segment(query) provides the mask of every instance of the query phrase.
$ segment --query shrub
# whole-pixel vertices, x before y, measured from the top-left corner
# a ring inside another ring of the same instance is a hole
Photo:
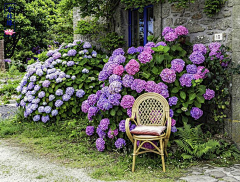
[[[39,61],[27,66],[27,73],[26,73],[17,89],[19,93],[18,102],[18,106],[23,108],[24,112],[24,117],[29,121],[38,121],[47,122],[51,120],[52,122],[74,117],[81,117],[82,115],[80,110],[81,102],[87,98],[90,92],[97,91],[100,87],[99,81],[95,78],[102,66],[102,61],[107,56],[99,54],[94,50],[89,42],[75,41],[67,45],[63,45],[55,50],[50,50],[39,55]]]
[[[88,114],[89,124],[96,134],[91,134],[94,139],[103,138],[104,142],[101,140],[96,140],[101,142],[101,151],[106,148],[110,149],[114,146],[114,142],[119,138],[125,139],[124,123],[126,118],[131,116],[131,109],[135,99],[141,94],[145,92],[155,92],[160,94],[168,100],[171,107],[170,115],[173,119],[172,132],[176,132],[175,122],[178,126],[182,126],[183,122],[188,122],[191,124],[197,123],[199,118],[203,115],[202,106],[215,96],[215,91],[208,86],[214,86],[204,81],[208,79],[208,76],[215,73],[207,69],[206,60],[211,60],[216,64],[216,68],[226,69],[228,65],[229,59],[225,52],[219,49],[222,46],[217,43],[211,43],[208,48],[202,44],[194,44],[192,53],[188,59],[186,50],[182,49],[187,47],[184,43],[188,31],[184,26],[180,26],[173,29],[167,26],[163,31],[163,36],[165,40],[157,43],[149,42],[143,47],[130,47],[127,52],[120,48],[113,51],[112,55],[104,66],[98,77],[99,81],[103,81],[105,86],[100,90],[89,96],[89,98],[82,103],[82,111]],[[104,118],[109,120],[106,131],[101,128],[101,123]],[[126,144],[121,140],[123,145],[116,145],[120,148]],[[136,126],[131,123],[131,130]],[[96,147],[99,148],[99,143]]]

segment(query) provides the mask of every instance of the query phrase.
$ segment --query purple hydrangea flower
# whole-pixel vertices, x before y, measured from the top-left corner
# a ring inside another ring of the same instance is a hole
[[[40,113],[43,113],[44,111],[44,106],[40,106],[38,109],[39,114]]]
[[[200,109],[196,107],[193,107],[190,112],[191,116],[196,120],[200,118],[203,114],[203,111]]]
[[[115,143],[116,148],[118,148],[119,149],[124,147],[125,145],[126,147],[126,141],[124,139],[120,138],[118,138]]]
[[[90,106],[92,106],[96,103],[98,99],[97,100],[97,95],[96,94],[92,94],[88,96],[88,102]]]
[[[58,110],[52,110],[51,115],[54,116],[58,115]]]
[[[144,48],[149,47],[151,48],[156,46],[154,42],[148,42],[144,47]]]
[[[135,101],[134,97],[130,95],[124,95],[121,101],[120,105],[125,109],[132,108],[133,105]]]
[[[105,118],[101,120],[99,126],[98,126],[100,129],[104,131],[108,129],[108,125],[110,124],[110,120],[107,118]],[[100,138],[101,138],[101,137],[100,136]]]
[[[109,129],[108,134],[108,136],[110,139],[115,138],[113,137],[118,135],[118,129],[113,130]]]
[[[126,74],[123,78],[122,80],[124,88],[125,87],[131,87],[132,84],[134,80],[134,77],[131,75]]]
[[[72,66],[76,63],[73,61],[68,61],[67,64],[68,67]]]
[[[136,128],[136,125],[135,124],[131,124],[130,127],[130,131]]]
[[[61,107],[61,106],[63,103],[63,101],[61,100],[57,100],[55,103],[56,108],[57,107]]]
[[[134,47],[130,47],[127,52],[129,53],[127,54],[135,54],[137,51],[138,50]]]
[[[195,52],[192,53],[189,57],[190,60],[195,64],[202,64],[205,60],[205,59],[204,55],[200,52],[195,51]]]
[[[108,75],[112,75],[113,73],[114,68],[119,65],[117,64],[110,64],[107,68],[107,73]]]
[[[178,37],[176,33],[174,32],[170,32],[168,33],[164,36],[164,38],[165,40],[170,42],[175,41]]]
[[[89,107],[90,109],[90,105],[88,101],[89,100],[84,100],[86,101],[82,102],[81,108],[82,112],[87,113],[88,113]]]
[[[53,55],[55,52],[54,50],[49,50],[46,55],[49,57]]]
[[[76,96],[80,98],[84,96],[85,94],[85,92],[81,89],[76,92]]]
[[[187,65],[186,67],[187,73],[192,74],[196,74],[197,72],[197,66],[193,64],[191,65]]]
[[[120,103],[121,95],[119,94],[112,94],[114,95],[110,95],[108,98],[108,100],[112,105],[116,106],[120,105]]]
[[[106,134],[101,128],[97,127],[96,132],[98,134],[99,138],[105,138],[106,136]]]
[[[127,110],[127,114],[130,118],[132,115],[132,108],[128,108]]]
[[[179,36],[184,35],[188,35],[188,33],[189,33],[187,28],[183,26],[179,26],[174,29],[175,33]]]
[[[146,81],[140,79],[136,79],[139,81],[137,81],[136,90],[137,93],[141,93],[145,88],[146,84]]]
[[[51,101],[55,99],[55,96],[53,95],[49,95],[49,101]]]
[[[45,80],[44,82],[43,80],[42,86],[48,88],[51,82],[49,80]]]
[[[145,51],[141,52],[138,56],[138,59],[141,63],[146,64],[146,63],[151,61],[153,57],[152,56],[152,55]]]
[[[171,61],[171,69],[172,69],[177,72],[179,73],[182,72],[185,65],[185,62],[181,59],[175,59]]]
[[[102,138],[98,138],[96,141],[96,146],[97,150],[101,152],[104,151],[105,147],[105,142]]]
[[[36,104],[32,104],[31,106],[31,110],[34,111],[38,108],[38,105]]]
[[[33,117],[33,121],[35,121],[35,122],[40,120],[40,115],[36,115]]]
[[[113,81],[109,86],[109,91],[111,94],[115,94],[120,92],[122,89],[122,83],[117,81]]]
[[[214,42],[209,45],[209,49],[212,51],[213,50],[217,50],[221,47],[221,43],[217,42]]]
[[[109,82],[110,84],[115,81],[121,82],[121,76],[114,74],[109,77]]]
[[[33,104],[38,104],[40,101],[40,99],[38,98],[34,99],[32,101]]]
[[[45,93],[46,92],[42,91],[38,93],[38,97],[41,98],[45,97]]]
[[[125,127],[125,120],[121,120],[119,124],[119,131],[124,132],[126,132]]]
[[[174,96],[172,97],[171,97],[168,99],[170,107],[171,106],[176,105],[178,101],[178,98]]]
[[[46,106],[44,109],[45,114],[46,113],[50,113],[51,111],[51,107],[50,106]]]
[[[67,54],[69,55],[67,56],[75,56],[77,52],[75,49],[70,49],[72,50],[69,50]]]
[[[194,51],[199,52],[203,53],[201,54],[206,54],[207,53],[207,49],[204,44],[195,44],[193,47],[193,51],[196,52]]]
[[[215,97],[215,91],[210,89],[206,89],[205,95],[204,93],[203,96],[205,99],[206,100],[210,100]]]
[[[170,27],[166,27],[163,29],[162,36],[164,36],[169,33],[171,32],[175,32],[174,29],[173,29]]]
[[[22,101],[21,99],[20,104],[20,106],[24,107],[26,104],[23,99]]]
[[[154,92],[156,85],[157,84],[153,81],[147,81],[145,86],[145,90],[148,92]]]
[[[163,69],[160,75],[163,81],[167,83],[171,83],[175,82],[176,78],[176,74],[174,70],[166,68],[164,69]]]
[[[96,51],[92,51],[92,57],[97,57],[97,52]]]
[[[142,46],[140,46],[136,48],[138,53],[140,53],[144,51],[144,47]]]
[[[189,87],[193,86],[192,85],[192,80],[194,79],[194,75],[192,74],[183,74],[180,78],[179,80],[182,87],[184,86]]]
[[[176,131],[177,133],[177,129],[176,126],[172,126],[171,128],[171,132],[175,133]]]
[[[57,52],[52,55],[52,56],[55,60],[61,57],[61,53],[59,52]]]
[[[161,45],[162,46],[166,46],[168,45],[164,42],[158,42],[155,47],[157,47]]]
[[[171,108],[169,113],[170,117],[173,117],[174,113],[174,112]]]
[[[123,49],[121,48],[117,48],[119,49],[114,50],[112,54],[114,56],[120,55],[124,55],[125,53]]]
[[[86,49],[92,48],[91,44],[89,42],[85,42],[83,45],[83,48]]]
[[[36,76],[31,76],[30,79],[31,82],[35,82],[36,80]]]
[[[42,120],[43,123],[47,123],[45,122],[49,121],[49,119],[50,119],[48,115],[46,116],[42,116],[41,120]]]
[[[64,101],[67,101],[71,99],[71,96],[67,94],[64,94],[62,97],[63,102]]]
[[[118,55],[114,57],[112,62],[116,64],[120,64],[124,63],[126,59],[125,56],[121,55]]]
[[[108,74],[107,71],[102,71],[99,73],[98,80],[100,81],[104,81],[108,78]]]
[[[34,86],[34,82],[30,82],[27,87],[28,91],[29,90],[33,89],[35,85]]]
[[[94,133],[94,126],[87,126],[86,129],[86,133],[88,136],[92,136]]]
[[[67,95],[72,96],[74,92],[74,88],[72,87],[67,87],[66,90],[66,94],[69,94]]]
[[[129,75],[134,75],[138,72],[139,72],[140,65],[135,59],[131,59],[126,65],[125,67],[126,71]]]
[[[57,96],[63,95],[63,90],[61,89],[57,89],[55,93]]]
[[[91,121],[93,116],[95,116],[97,114],[98,110],[98,108],[96,107],[90,107],[88,110],[88,117],[89,121]]]

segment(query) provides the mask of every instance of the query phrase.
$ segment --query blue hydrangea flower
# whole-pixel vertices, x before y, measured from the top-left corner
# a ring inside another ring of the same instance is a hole
[[[68,56],[75,56],[77,52],[76,50],[72,49],[68,51]]]
[[[42,116],[41,120],[42,120],[43,123],[47,123],[45,122],[49,121],[49,116],[48,115],[46,116]]]
[[[55,95],[59,96],[63,95],[63,90],[62,89],[58,89],[55,93]]]
[[[83,45],[84,50],[85,49],[92,48],[91,44],[89,42],[85,42]]]
[[[67,66],[72,66],[76,63],[73,61],[68,61],[67,64]]]
[[[33,121],[35,121],[35,122],[40,120],[40,115],[36,115],[33,117]]]
[[[45,80],[44,82],[43,80],[42,86],[48,88],[51,82],[49,80]]]
[[[85,92],[81,89],[76,92],[76,96],[80,98],[84,96],[85,94]]]
[[[61,106],[63,103],[63,101],[61,100],[57,100],[55,103],[56,108],[57,107],[61,107]]]
[[[71,96],[72,96],[74,92],[74,88],[72,87],[67,87],[66,91],[66,95],[67,94]]]
[[[49,94],[49,101],[51,101],[55,99],[55,96],[51,94],[50,96]]]
[[[58,110],[52,110],[51,114],[53,115],[51,116],[54,116],[58,115]]]
[[[41,98],[45,97],[45,93],[46,92],[42,91],[38,93],[38,97]]]
[[[46,113],[50,113],[51,111],[51,107],[50,106],[46,106],[44,109],[45,114]]]
[[[64,94],[62,97],[63,101],[67,101],[71,99],[71,96],[67,94]]]
[[[44,111],[44,106],[40,106],[38,109],[39,114],[40,113],[43,113]]]

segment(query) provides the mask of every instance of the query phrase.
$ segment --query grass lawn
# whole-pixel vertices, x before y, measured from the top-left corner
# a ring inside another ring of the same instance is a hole
[[[22,123],[16,116],[12,119],[3,121],[0,122],[0,138],[9,141],[9,145],[20,145],[25,147],[29,151],[39,156],[39,155],[43,156],[51,161],[58,162],[70,167],[83,168],[87,168],[91,177],[102,180],[118,180],[141,181],[165,181],[169,182],[177,180],[187,172],[185,168],[194,165],[201,165],[206,163],[206,161],[179,161],[172,156],[167,159],[166,164],[166,173],[162,173],[161,161],[160,156],[153,154],[147,154],[138,156],[136,160],[136,170],[133,174],[131,171],[132,161],[131,148],[129,152],[116,150],[109,152],[108,151],[102,152],[98,152],[95,147],[95,143],[86,135],[84,130],[86,126],[85,126],[84,122],[74,120],[62,122],[55,124],[31,123]],[[226,166],[235,163],[239,163],[240,161],[229,161],[226,163],[224,159],[218,159],[214,161],[207,161],[207,163],[214,165]]]

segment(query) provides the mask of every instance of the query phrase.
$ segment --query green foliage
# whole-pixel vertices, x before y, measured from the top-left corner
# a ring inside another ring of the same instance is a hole
[[[220,12],[221,9],[227,0],[205,0],[205,4],[204,11],[207,15],[211,17],[212,16],[213,16],[219,12]]]
[[[209,158],[213,153],[220,145],[218,141],[212,139],[208,139],[203,133],[201,129],[201,125],[196,126],[195,128],[191,128],[191,125],[184,123],[184,124],[183,128],[178,128],[178,132],[175,134],[180,138],[176,140],[174,140],[182,152],[181,157],[184,159],[191,159],[198,158],[209,159]]]
[[[115,49],[119,47],[122,47],[124,43],[123,36],[119,36],[116,32],[112,32],[108,33],[102,37],[101,37],[99,41],[103,47],[105,49],[109,51],[113,51]]]
[[[93,20],[79,20],[75,31],[76,34],[80,34],[84,36],[91,36],[89,37],[93,40],[99,40],[100,43],[102,48],[109,51],[113,51],[115,49],[119,47],[122,47],[124,43],[123,38],[123,36],[119,36],[116,32],[109,32],[109,30],[105,28],[108,26],[106,24],[102,24],[97,21],[97,19],[93,19]]]
[[[163,2],[166,0],[145,0],[147,1],[139,0],[122,0],[120,1],[126,5],[126,9],[139,8],[139,11],[142,12],[143,12],[144,7],[148,5],[157,3],[161,1]]]
[[[185,8],[189,6],[191,2],[192,3],[195,3],[195,0],[168,0],[170,4],[171,3],[173,3],[177,6],[176,7],[180,8],[181,7]]]
[[[201,128],[202,124],[197,126],[193,128],[188,124],[184,122],[184,126],[182,128],[178,128],[178,132],[174,134],[179,138],[173,141],[178,145],[178,152],[184,160],[205,159],[212,159],[216,158],[231,159],[229,158],[235,159],[239,159],[240,155],[240,151],[237,148],[231,141],[224,138],[224,137],[220,138],[212,137],[210,132],[204,133],[203,133]]]

